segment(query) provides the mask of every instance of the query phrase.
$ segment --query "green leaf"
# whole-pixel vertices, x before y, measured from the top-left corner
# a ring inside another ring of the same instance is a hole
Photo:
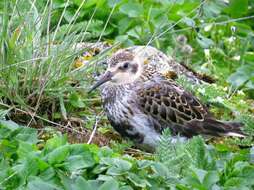
[[[144,169],[151,166],[152,164],[152,162],[148,160],[138,160],[137,162],[139,169]]]
[[[246,82],[253,77],[254,77],[254,67],[251,65],[244,65],[240,67],[239,67],[236,72],[229,76],[230,77],[226,80],[230,83],[235,87],[239,87],[243,85]]]
[[[67,169],[71,172],[74,172],[81,169],[91,167],[95,164],[95,160],[93,154],[88,147],[84,144],[71,144],[73,145],[69,145],[69,151],[70,149],[69,155],[64,164],[66,168]]]
[[[158,162],[154,162],[152,166],[152,169],[157,175],[165,177],[168,177],[169,173],[169,171],[167,167],[163,164]]]
[[[37,133],[37,131],[35,129],[26,127],[22,127],[19,133],[17,134],[16,139],[20,141],[24,141],[31,144],[34,144],[38,142]]]
[[[94,164],[95,163],[91,154],[87,153],[87,156],[85,157],[81,155],[77,155],[69,156],[67,160],[65,161],[67,162],[64,162],[65,167],[71,172],[72,172],[85,168],[92,167]]]
[[[195,27],[195,21],[192,19],[188,17],[184,17],[183,20],[183,21],[186,25],[191,27]]]
[[[119,189],[119,185],[117,181],[113,179],[109,180],[105,182],[100,186],[98,190],[118,190]]]
[[[203,183],[204,180],[206,175],[207,175],[208,172],[204,170],[196,168],[193,168],[192,171],[194,172],[200,183]]]
[[[55,136],[52,138],[48,140],[47,141],[45,145],[45,147],[43,151],[43,152],[46,156],[47,153],[52,151],[59,147],[63,146],[63,145],[67,144],[67,137],[66,135],[63,135],[59,136]]]
[[[134,189],[130,186],[122,186],[122,188],[121,186],[119,190],[132,190]]]
[[[245,183],[245,179],[240,177],[230,177],[232,178],[228,179],[224,185],[226,187],[239,187],[237,188],[245,186],[244,183]]]
[[[147,180],[143,179],[139,176],[133,173],[129,173],[128,172],[127,177],[136,187],[146,188],[147,186],[151,186]]]
[[[56,174],[56,172],[53,167],[48,167],[48,168],[40,173],[39,178],[46,181],[53,179]]]
[[[13,140],[13,139],[30,143],[37,143],[38,141],[37,136],[37,132],[35,129],[26,127],[20,126],[14,122],[10,120],[9,121],[1,120],[0,121],[0,138],[9,138]]]
[[[111,167],[107,170],[107,174],[112,175],[122,175],[131,169],[132,165],[130,162],[120,159],[115,158],[109,161],[109,162],[112,167]]]
[[[143,8],[141,4],[137,3],[133,3],[129,2],[124,4],[120,7],[120,12],[121,12],[129,16],[130,17],[141,17],[143,12]]]
[[[207,49],[214,45],[214,42],[210,39],[203,36],[199,33],[197,38],[196,39],[199,44],[202,48]]]
[[[130,26],[131,26],[132,22],[132,20],[130,19],[131,18],[126,17],[122,18],[122,19],[118,21],[119,33],[121,34],[125,34],[125,33]],[[119,38],[119,34],[117,37]]]
[[[123,44],[125,45],[123,46],[128,46],[126,47],[134,45],[134,42],[133,41],[129,39],[128,35],[120,35],[115,38],[115,42],[119,42]]]
[[[245,14],[247,13],[248,9],[248,0],[230,0],[229,3],[229,14],[230,12],[231,16],[236,17],[240,17]]]
[[[20,158],[24,158],[28,156],[28,155],[32,156],[30,155],[35,155],[37,149],[36,146],[26,142],[22,142],[22,140],[19,144],[18,151],[17,149],[17,153],[19,157]]]
[[[94,189],[90,183],[82,177],[80,175],[77,179],[75,184],[77,189],[75,190],[90,190]]]
[[[220,180],[218,179],[220,179],[217,171],[209,171],[205,176],[203,180],[203,185],[208,189],[212,189],[210,188]]]
[[[47,159],[50,164],[53,165],[61,163],[69,156],[69,150],[70,152],[69,145],[65,145],[60,147],[59,147],[54,150],[47,155]]]
[[[20,128],[20,126],[14,122],[10,120],[6,121],[7,120],[0,120],[0,127],[4,127],[12,131],[16,130],[16,129]]]
[[[27,185],[27,189],[30,190],[36,190],[34,189],[39,190],[60,190],[60,188],[55,185],[51,184],[48,182],[42,180],[38,178],[33,179],[35,180],[30,180]]]
[[[74,92],[71,94],[70,94],[69,98],[71,105],[77,108],[84,108],[85,106],[85,105],[80,96],[80,95]]]

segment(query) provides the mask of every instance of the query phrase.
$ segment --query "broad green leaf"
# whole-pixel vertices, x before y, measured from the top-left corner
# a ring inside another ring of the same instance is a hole
[[[34,144],[38,142],[37,133],[37,131],[35,129],[26,127],[22,127],[22,128],[18,134],[17,133],[16,139],[22,141],[24,141],[28,143]]]
[[[113,160],[113,157],[110,165],[112,166],[107,170],[107,174],[112,175],[121,175],[125,173],[131,169],[132,165],[130,162],[123,160],[114,158]]]
[[[247,81],[251,78],[254,77],[254,67],[251,65],[242,65],[242,66],[238,68],[236,72],[229,76],[228,81],[229,82],[235,87],[239,87],[241,86]]]
[[[67,144],[67,137],[66,135],[63,135],[59,136],[55,136],[52,138],[48,140],[47,141],[45,145],[45,147],[43,151],[46,155],[49,151],[50,152],[56,149],[57,148]]]
[[[76,185],[77,190],[90,190],[94,189],[90,183],[82,177],[80,175],[75,182],[75,187]]]
[[[120,35],[125,34],[125,33],[130,26],[131,26],[132,22],[132,20],[130,19],[131,18],[125,17],[120,20],[118,22],[119,31]],[[118,36],[119,38],[119,35]]]
[[[61,163],[65,160],[66,160],[70,153],[69,150],[70,152],[69,147],[69,145],[65,145],[60,147],[59,147],[54,150],[47,155],[47,159],[50,164],[53,165]]]
[[[56,172],[53,167],[48,167],[48,168],[40,173],[40,176],[39,174],[40,179],[47,181],[51,180],[52,179],[53,179],[56,174]]]
[[[227,189],[227,187],[232,187],[243,188],[245,185],[245,179],[241,177],[232,177],[228,179],[224,185]]]
[[[42,180],[38,178],[35,178],[35,179],[28,182],[27,187],[28,190],[36,190],[34,189],[39,190],[58,190],[62,189],[58,187],[57,186],[50,183]]]
[[[121,42],[119,43],[123,44],[128,47],[129,46],[134,45],[134,42],[130,39],[129,39],[128,35],[120,35],[116,37],[115,40],[117,42]]]
[[[192,170],[198,179],[200,183],[203,183],[204,180],[206,175],[207,175],[208,172],[204,170],[196,168],[193,168]],[[209,176],[208,177],[209,179]]]
[[[209,18],[213,18],[219,15],[223,9],[224,7],[225,9],[226,5],[223,1],[207,1],[203,6],[203,10],[205,15]]]
[[[127,177],[136,187],[146,188],[147,186],[151,186],[147,180],[143,179],[139,176],[133,173],[129,173],[128,172]]]
[[[151,167],[154,172],[159,176],[166,177],[168,177],[169,173],[169,169],[163,164],[158,162],[154,162],[152,166]]]
[[[211,39],[207,38],[204,36],[200,34],[198,34],[198,37],[196,39],[200,46],[205,49],[211,48],[214,44],[214,43]]]
[[[64,163],[65,167],[71,172],[73,172],[77,171],[81,169],[90,167],[94,165],[94,161],[92,155],[88,153],[87,152],[87,156],[85,157],[81,155],[77,155],[69,156],[67,159]]]
[[[130,17],[141,17],[143,12],[143,8],[141,4],[137,3],[127,2],[129,3],[126,3],[122,5],[121,6],[119,10],[121,10],[119,11],[129,16]]]
[[[115,179],[111,179],[111,180],[105,182],[100,186],[98,190],[118,190],[119,189],[119,185],[117,181]]]
[[[17,149],[17,153],[19,157],[20,158],[24,158],[28,156],[28,155],[32,156],[33,155],[35,156],[36,154],[37,148],[36,146],[26,142],[22,142],[22,140],[19,144],[18,151]]]
[[[138,166],[140,169],[144,169],[151,166],[152,164],[152,162],[147,160],[138,160],[137,162]]]
[[[211,189],[211,187],[219,181],[219,179],[220,179],[217,171],[209,171],[205,176],[203,180],[203,184],[206,188]]]
[[[230,12],[231,16],[236,17],[240,17],[245,14],[247,13],[248,9],[248,0],[230,0],[229,3],[229,14]]]
[[[12,131],[16,130],[16,129],[20,128],[20,126],[14,122],[10,120],[6,121],[7,120],[0,120],[0,127],[4,127]]]

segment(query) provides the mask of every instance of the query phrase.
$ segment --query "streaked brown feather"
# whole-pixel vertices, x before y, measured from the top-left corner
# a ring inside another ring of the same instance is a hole
[[[200,134],[216,136],[220,136],[229,132],[234,132],[239,134],[243,134],[240,129],[240,124],[236,126],[236,124],[222,122],[215,119],[211,115],[206,107],[195,97],[191,93],[187,92],[173,81],[163,80],[151,80],[143,83],[136,93],[139,105],[145,114],[153,116],[151,117],[158,122],[161,126],[168,127],[172,129],[174,133],[179,133],[185,136],[189,137]]]
[[[192,95],[176,85],[173,81],[162,80],[158,82],[154,81],[145,82],[143,86],[138,90],[137,95],[138,101],[142,103],[140,105],[147,114],[150,114],[157,119],[164,120],[171,123],[177,123],[179,122],[183,124],[192,120],[204,120],[204,118],[208,113],[206,108]]]

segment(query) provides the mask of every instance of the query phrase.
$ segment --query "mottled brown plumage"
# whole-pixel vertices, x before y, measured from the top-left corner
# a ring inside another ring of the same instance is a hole
[[[154,63],[148,65],[145,59],[136,52],[134,55],[131,49],[117,51],[109,60],[108,69],[91,90],[95,89],[96,87],[100,86],[102,99],[105,111],[112,125],[123,137],[127,137],[133,140],[137,143],[154,147],[162,132],[166,128],[170,128],[173,135],[181,135],[187,137],[191,137],[198,134],[216,136],[237,136],[242,137],[244,136],[240,129],[240,124],[236,123],[224,122],[216,120],[209,112],[207,108],[195,97],[190,93],[186,91],[172,80],[166,79],[161,68]],[[182,74],[186,75],[191,80],[195,81],[192,75],[183,71]],[[141,54],[145,53],[140,50]]]

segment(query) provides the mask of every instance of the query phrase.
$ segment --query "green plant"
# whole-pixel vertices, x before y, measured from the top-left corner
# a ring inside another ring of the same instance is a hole
[[[163,138],[157,150],[157,156],[154,161],[152,156],[149,160],[144,159],[140,160],[126,155],[121,155],[107,147],[98,148],[97,146],[85,144],[69,144],[65,135],[56,135],[45,142],[41,142],[37,137],[37,131],[34,129],[20,126],[11,121],[0,120],[0,166],[1,170],[0,177],[0,189],[7,189],[93,189],[169,189],[173,188],[182,189],[202,189],[220,188],[229,189],[233,187],[251,189],[254,185],[251,179],[254,177],[254,166],[249,163],[249,150],[245,150],[235,153],[230,151],[230,147],[225,146],[218,148],[211,145],[206,145],[204,141],[201,137],[196,137],[186,142],[179,142],[175,144],[167,143],[171,136],[165,131]]]

